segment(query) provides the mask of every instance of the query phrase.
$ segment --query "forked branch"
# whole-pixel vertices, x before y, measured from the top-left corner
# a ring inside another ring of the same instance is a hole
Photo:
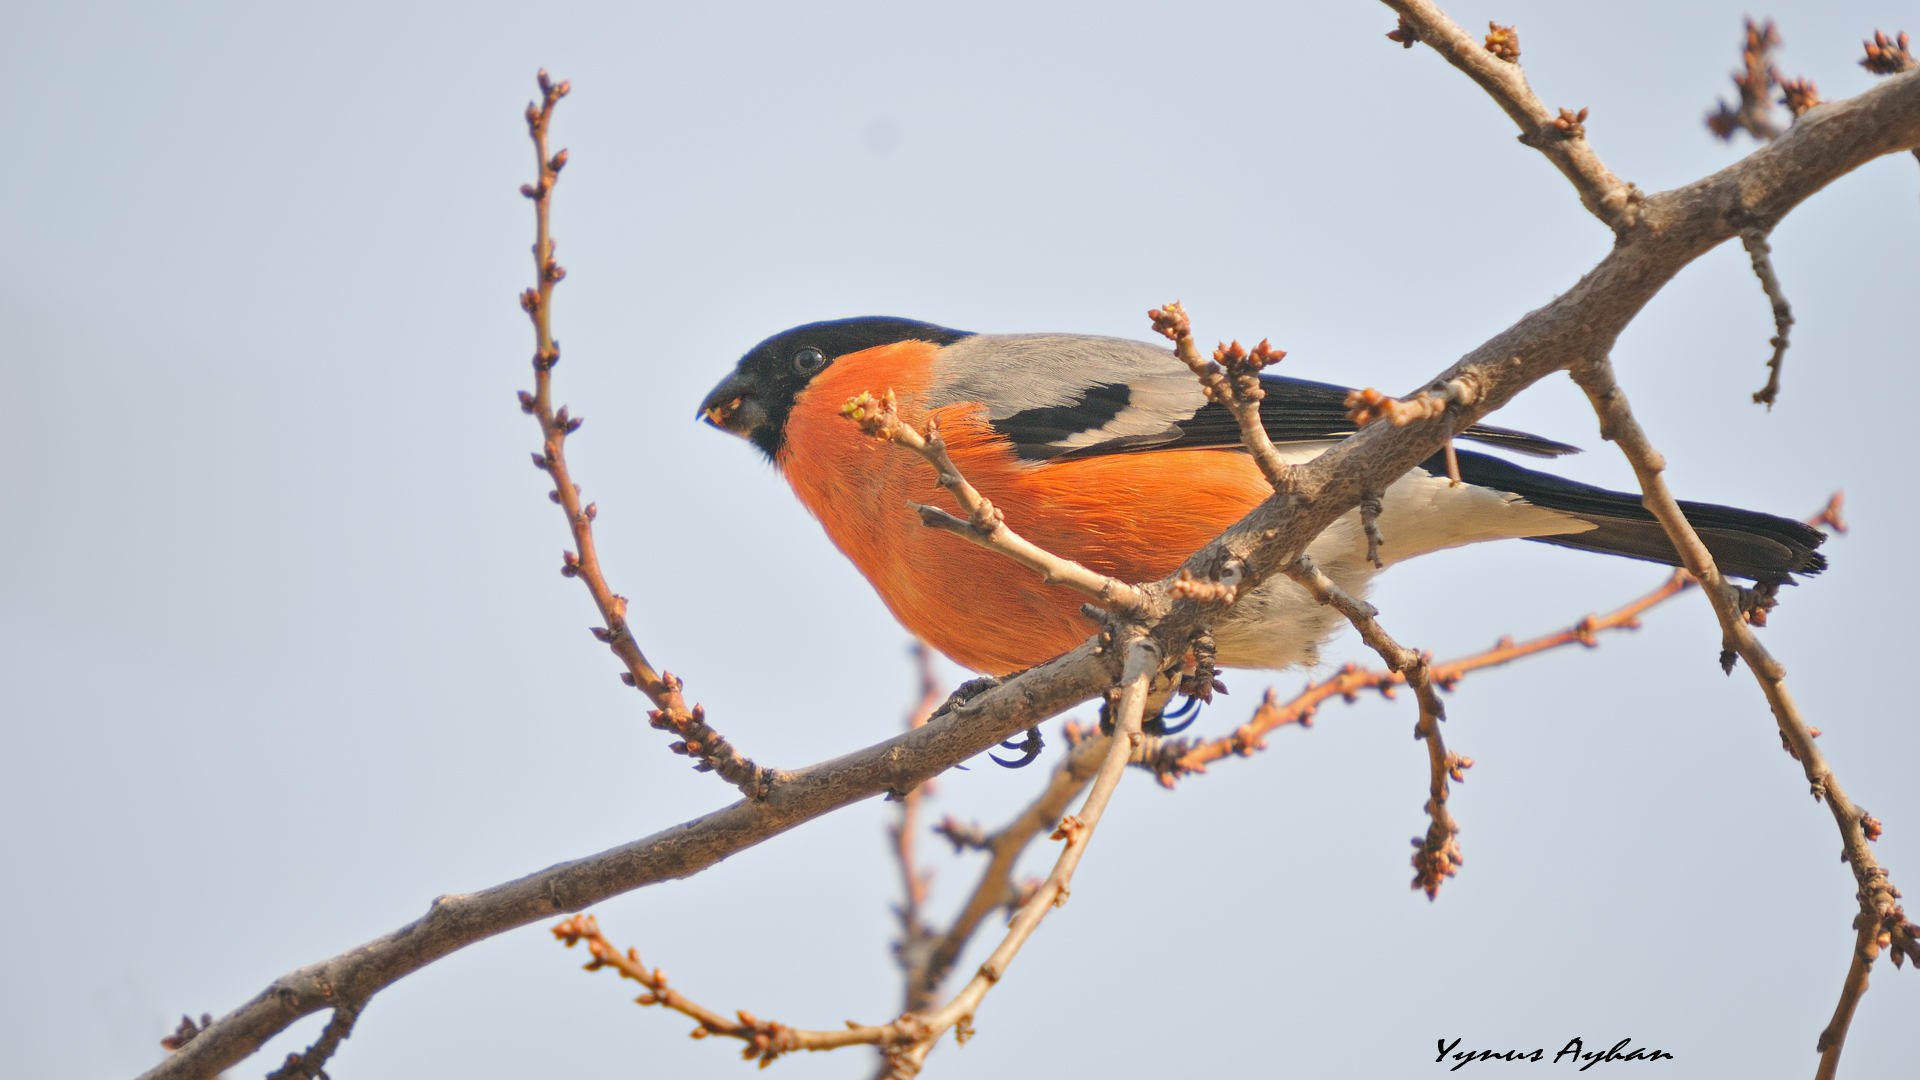
[[[1518,39],[1512,28],[1495,26],[1484,42],[1478,42],[1429,0],[1384,0],[1401,18],[1401,34],[1410,33],[1480,85],[1520,128],[1519,141],[1541,152],[1572,183],[1585,207],[1618,234],[1636,224],[1644,194],[1609,171],[1584,137],[1584,128],[1578,126],[1586,111],[1550,111],[1532,91],[1518,62]]]
[[[904,1079],[917,1075],[928,1052],[948,1029],[963,1043],[973,1032],[971,1020],[990,989],[1004,976],[1014,958],[1049,911],[1066,903],[1074,872],[1132,756],[1142,744],[1141,726],[1150,683],[1159,669],[1158,649],[1148,640],[1136,637],[1128,646],[1125,679],[1119,691],[1115,734],[1106,744],[1101,766],[1079,813],[1060,819],[1052,837],[1065,843],[1049,877],[1016,909],[1005,937],[972,979],[942,1007],[926,1013],[909,1011],[887,1025],[861,1025],[848,1021],[845,1030],[799,1030],[740,1011],[731,1018],[693,1002],[669,986],[663,973],[643,966],[635,949],[622,953],[605,940],[592,916],[569,918],[553,928],[554,935],[569,946],[585,941],[592,955],[587,970],[610,967],[648,988],[636,1002],[670,1008],[698,1021],[695,1037],[711,1035],[740,1039],[745,1045],[743,1057],[759,1060],[762,1066],[793,1050],[826,1050],[855,1045],[873,1045],[882,1049],[892,1076]]]
[[[1292,467],[1283,459],[1267,433],[1260,413],[1265,395],[1259,372],[1285,358],[1285,351],[1272,349],[1264,339],[1250,351],[1242,348],[1237,340],[1216,348],[1210,361],[1201,356],[1192,337],[1190,318],[1178,301],[1147,312],[1154,330],[1174,342],[1177,357],[1197,376],[1207,400],[1225,407],[1236,420],[1244,446],[1275,491],[1288,494],[1294,490]]]

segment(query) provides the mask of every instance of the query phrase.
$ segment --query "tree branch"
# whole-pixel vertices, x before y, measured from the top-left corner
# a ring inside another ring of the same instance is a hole
[[[932,785],[931,780],[909,790],[898,798],[899,812],[891,830],[895,856],[902,875],[903,899],[896,911],[902,933],[894,949],[906,980],[904,1012],[917,1012],[932,1005],[931,993],[924,995],[917,993],[923,981],[918,975],[926,968],[926,958],[940,936],[924,919],[921,912],[931,886],[931,873],[920,869],[915,851],[920,808]],[[941,699],[933,668],[932,651],[924,642],[916,640],[911,649],[920,680],[920,698],[908,716],[909,732],[926,724]]]
[[[1075,738],[1081,732],[1070,723],[1066,732],[1070,748],[1050,776],[1047,787],[1019,816],[991,835],[963,838],[954,842],[989,852],[989,862],[948,930],[931,949],[922,968],[911,976],[916,982],[909,992],[931,1002],[979,927],[991,913],[1021,898],[1011,876],[1019,858],[1034,838],[1056,826],[1073,799],[1088,785],[1105,757],[1111,738],[1097,733]],[[939,830],[951,840],[962,832],[951,820],[943,822]]]
[[[592,955],[587,971],[609,967],[649,988],[637,1001],[643,1005],[662,1005],[699,1021],[695,1036],[717,1035],[745,1041],[744,1058],[758,1059],[763,1067],[792,1050],[829,1050],[852,1045],[873,1045],[882,1048],[890,1076],[904,1080],[918,1074],[927,1052],[949,1028],[963,1042],[972,1034],[971,1019],[987,992],[1001,979],[1027,939],[1051,909],[1065,905],[1072,876],[1133,753],[1140,748],[1142,719],[1150,685],[1158,670],[1159,649],[1141,637],[1129,644],[1126,672],[1118,706],[1115,735],[1107,743],[1100,768],[1080,813],[1060,820],[1052,838],[1066,842],[1051,874],[1016,910],[1003,941],[969,984],[939,1009],[926,1014],[911,1010],[884,1026],[847,1023],[846,1030],[818,1031],[790,1028],[740,1011],[733,1020],[697,1004],[669,987],[662,972],[645,968],[634,949],[622,954],[605,939],[592,916],[571,917],[552,929],[568,947],[585,940]]]
[[[1141,748],[1143,716],[1149,692],[1163,654],[1151,640],[1143,637],[1129,641],[1119,701],[1114,713],[1114,733],[1079,815],[1065,817],[1052,836],[1066,843],[1049,876],[1014,914],[1006,935],[969,983],[940,1009],[925,1017],[927,1033],[912,1045],[892,1056],[895,1076],[904,1080],[917,1074],[925,1056],[942,1033],[952,1027],[962,1042],[971,1035],[971,1019],[987,993],[1004,975],[1026,941],[1051,909],[1065,905],[1072,877],[1133,754]]]
[[[536,418],[542,430],[543,450],[533,456],[534,466],[551,474],[555,486],[548,496],[565,511],[578,553],[563,551],[562,575],[579,578],[586,586],[606,625],[591,630],[626,666],[622,681],[643,691],[657,707],[649,715],[650,725],[682,736],[669,749],[694,758],[698,770],[716,772],[750,798],[762,798],[779,778],[774,770],[758,766],[739,752],[706,722],[702,706],[686,707],[680,681],[668,672],[656,672],[631,634],[626,617],[627,598],[614,593],[603,575],[592,530],[597,507],[580,503],[580,486],[573,482],[564,452],[566,438],[579,429],[584,420],[552,406],[551,374],[561,355],[551,329],[553,290],[567,273],[555,260],[549,225],[552,192],[569,156],[564,149],[549,157],[547,138],[555,106],[571,90],[568,82],[553,83],[543,69],[537,76],[543,100],[526,108],[526,119],[536,154],[538,180],[521,188],[536,210],[536,240],[533,250],[538,285],[522,293],[521,304],[533,323],[537,342],[533,362],[536,390],[518,394],[522,410]]]
[[[1726,580],[1680,508],[1662,476],[1667,464],[1637,422],[1606,358],[1597,358],[1573,370],[1574,379],[1588,395],[1601,423],[1601,437],[1615,443],[1633,466],[1648,510],[1653,513],[1710,601],[1723,631],[1723,651],[1745,659],[1768,701],[1789,752],[1801,762],[1815,799],[1827,802],[1842,837],[1844,856],[1858,883],[1860,943],[1855,952],[1857,976],[1850,975],[1834,1020],[1819,1038],[1823,1075],[1830,1075],[1838,1060],[1852,1010],[1848,1000],[1865,988],[1866,971],[1882,948],[1889,947],[1920,964],[1920,927],[1908,922],[1886,873],[1867,846],[1869,817],[1849,800],[1817,746],[1814,735],[1784,683],[1785,669],[1758,641],[1742,608],[1740,590]]]
[[[1383,0],[1400,16],[1402,27],[1411,27],[1414,34],[1481,86],[1520,128],[1519,141],[1541,152],[1573,184],[1584,206],[1618,234],[1635,226],[1643,193],[1608,170],[1578,128],[1587,111],[1551,113],[1532,91],[1518,62],[1517,39],[1510,28],[1495,27],[1484,44],[1477,42],[1429,0]]]
[[[1199,378],[1204,394],[1209,401],[1223,405],[1236,420],[1245,448],[1276,492],[1292,491],[1292,467],[1283,459],[1267,433],[1260,413],[1265,394],[1258,375],[1262,369],[1285,358],[1285,351],[1273,350],[1264,338],[1252,351],[1243,350],[1237,341],[1217,347],[1210,362],[1199,354],[1192,335],[1190,318],[1178,301],[1148,312],[1154,330],[1174,342],[1177,357]]]
[[[1794,318],[1771,261],[1771,250],[1766,233],[1757,230],[1749,230],[1741,235],[1755,272],[1769,300],[1775,323],[1775,336],[1770,339],[1773,352],[1768,363],[1769,377],[1762,389],[1753,393],[1752,401],[1766,405],[1769,411],[1777,399],[1785,354],[1789,343],[1789,334]]]

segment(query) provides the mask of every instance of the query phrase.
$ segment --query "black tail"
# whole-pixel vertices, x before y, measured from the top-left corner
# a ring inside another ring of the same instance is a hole
[[[1595,529],[1575,534],[1531,538],[1541,542],[1678,566],[1682,563],[1661,526],[1636,495],[1614,492],[1524,468],[1490,456],[1467,451],[1456,452],[1463,482],[1520,495],[1534,505],[1567,513],[1595,524]],[[1763,513],[1712,504],[1680,502],[1682,510],[1724,574],[1758,580],[1783,579],[1789,574],[1815,575],[1826,567],[1826,558],[1815,550],[1826,538],[1821,531],[1802,522]],[[1427,472],[1444,476],[1448,470],[1443,452],[1423,463]]]

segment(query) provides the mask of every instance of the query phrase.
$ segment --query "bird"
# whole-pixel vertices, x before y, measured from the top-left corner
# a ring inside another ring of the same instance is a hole
[[[922,524],[912,504],[942,504],[935,472],[917,456],[863,435],[841,408],[859,393],[895,392],[902,420],[917,425],[936,420],[952,462],[1016,532],[1044,548],[1126,583],[1159,580],[1273,493],[1225,406],[1209,402],[1193,372],[1164,346],[1122,338],[1064,334],[981,334],[903,318],[870,316],[810,323],[773,335],[748,350],[700,404],[696,417],[757,447],[904,627],[959,664],[992,677],[1025,670],[1074,648],[1098,630],[1077,594],[1018,569],[997,553]],[[1359,598],[1380,569],[1434,551],[1482,541],[1520,539],[1677,566],[1679,555],[1640,498],[1529,469],[1488,453],[1460,449],[1456,485],[1443,450],[1387,488],[1380,502],[1376,567],[1358,509],[1339,518],[1310,545],[1308,555],[1341,588]],[[1219,666],[1256,669],[1311,667],[1344,620],[1291,579],[1276,574],[1239,599],[1212,628]],[[1681,507],[1724,574],[1776,585],[1821,572],[1823,532],[1797,520],[1725,506],[1683,501]],[[1344,387],[1262,373],[1261,424],[1289,464],[1308,461],[1356,430]],[[1519,431],[1477,424],[1457,436],[1499,450],[1547,460],[1578,451],[1574,446]]]

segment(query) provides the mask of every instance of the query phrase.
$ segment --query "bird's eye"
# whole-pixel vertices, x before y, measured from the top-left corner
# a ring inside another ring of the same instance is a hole
[[[807,347],[799,350],[792,356],[792,364],[795,371],[800,374],[809,375],[817,372],[825,366],[826,360],[822,352],[815,348]]]

